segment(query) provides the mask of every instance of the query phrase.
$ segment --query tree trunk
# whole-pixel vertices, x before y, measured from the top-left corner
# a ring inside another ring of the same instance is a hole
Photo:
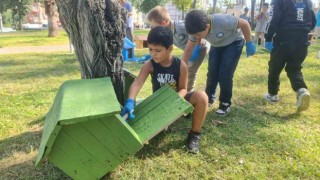
[[[255,18],[254,20],[255,12],[255,6],[256,0],[251,0],[251,29],[254,30]]]
[[[111,77],[116,95],[117,95],[118,101],[122,104],[124,100],[124,88],[123,61],[121,52],[125,35],[126,19],[126,14],[122,7],[118,1],[110,0],[56,0],[61,22],[69,37],[73,45],[80,64],[82,78],[87,79],[105,77]]]
[[[55,6],[56,3],[55,0],[45,0],[44,3],[45,8],[45,12],[48,18],[48,37],[54,37],[58,35],[58,31],[57,20]]]
[[[193,0],[192,9],[195,9],[196,7],[197,0]]]
[[[261,0],[260,3],[259,11],[261,12],[262,7],[265,2],[265,0]]]
[[[216,8],[217,0],[213,0],[213,14],[217,13],[216,12]]]

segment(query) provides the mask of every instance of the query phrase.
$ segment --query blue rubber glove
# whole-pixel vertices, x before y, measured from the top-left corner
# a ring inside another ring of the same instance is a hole
[[[193,49],[192,54],[189,60],[189,62],[193,62],[197,60],[199,57],[201,50],[201,46],[197,44]]]
[[[253,41],[250,41],[246,43],[246,49],[247,57],[254,55],[256,52],[256,47]]]
[[[265,42],[265,49],[267,49],[270,53],[274,47],[272,42]]]
[[[131,120],[135,118],[135,115],[133,114],[134,108],[134,100],[130,98],[129,97],[126,101],[124,106],[123,107],[120,115],[122,116],[126,116],[124,115],[128,114],[128,116],[127,120]]]

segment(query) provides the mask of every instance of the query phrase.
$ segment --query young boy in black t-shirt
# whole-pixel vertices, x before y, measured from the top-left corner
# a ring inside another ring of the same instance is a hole
[[[153,92],[157,91],[162,85],[168,84],[175,90],[178,92],[179,96],[184,97],[188,102],[194,106],[194,110],[192,116],[192,128],[188,134],[187,143],[187,151],[194,153],[198,153],[199,149],[200,131],[206,115],[208,104],[208,96],[202,91],[195,91],[187,93],[188,69],[185,63],[171,54],[173,47],[173,36],[172,32],[168,27],[159,26],[154,28],[149,32],[147,40],[148,42],[149,52],[152,57],[151,60],[146,62],[141,69],[139,74],[131,86],[129,90],[128,98],[120,115],[128,114],[131,118],[134,107],[134,100],[149,75],[151,75]]]

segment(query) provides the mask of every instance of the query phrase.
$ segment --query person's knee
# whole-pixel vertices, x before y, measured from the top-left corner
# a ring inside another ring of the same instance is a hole
[[[208,104],[208,98],[207,94],[203,91],[196,91],[195,93],[194,91],[193,98],[195,102],[195,104],[199,104],[207,106]]]

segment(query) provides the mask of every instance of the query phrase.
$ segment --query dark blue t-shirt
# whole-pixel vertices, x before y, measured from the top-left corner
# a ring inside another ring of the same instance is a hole
[[[167,84],[171,87],[176,91],[178,91],[179,82],[180,72],[180,59],[176,57],[173,57],[173,61],[171,65],[168,67],[164,67],[157,63],[155,63],[153,59],[150,60],[152,64],[153,68],[153,73],[151,74],[152,80],[151,78],[152,83],[152,87],[153,91],[154,92],[164,85]]]

